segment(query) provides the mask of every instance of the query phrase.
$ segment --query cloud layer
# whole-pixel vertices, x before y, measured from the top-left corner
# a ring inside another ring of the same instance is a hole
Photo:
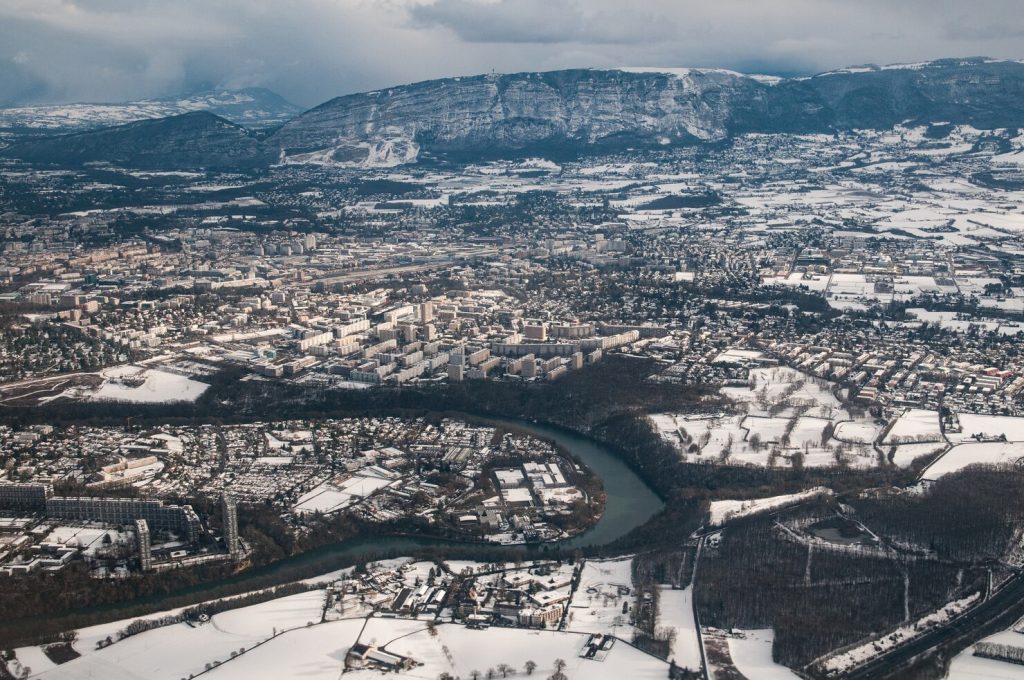
[[[1024,57],[1024,14],[1015,0],[780,0],[291,0],[3,0],[0,4],[0,105],[46,101],[112,101],[180,93],[206,85],[269,87],[299,104],[312,105],[336,95],[436,77],[484,72],[627,65],[708,66],[785,74],[814,72],[851,64],[914,61],[950,56]]]

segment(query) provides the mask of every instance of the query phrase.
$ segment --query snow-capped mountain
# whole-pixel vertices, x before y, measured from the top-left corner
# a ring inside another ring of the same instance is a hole
[[[302,111],[272,91],[261,88],[248,88],[237,90],[218,89],[196,92],[185,96],[150,99],[121,103],[81,103],[0,108],[0,129],[23,129],[73,132],[119,125],[141,120],[161,118],[199,111],[207,111],[249,128],[265,128],[278,126]]]
[[[743,132],[822,132],[854,128],[885,128],[909,120],[946,120],[984,127],[1024,126],[1024,63],[973,59],[940,61],[903,67],[853,69],[805,79],[783,79],[718,69],[628,68],[609,70],[578,70],[450,78],[333,99],[291,120],[267,140],[289,158],[316,156],[318,162],[352,163],[354,147],[374,149],[386,143],[391,149],[401,140],[405,150],[462,156],[599,151],[608,148],[659,146],[718,141]]]
[[[297,116],[260,140],[239,132],[218,136],[217,163],[251,154],[249,165],[266,162],[351,166],[395,165],[435,157],[469,160],[491,157],[576,155],[629,148],[641,149],[716,142],[747,132],[825,133],[858,128],[886,129],[901,123],[943,121],[989,129],[1024,127],[1024,63],[977,58],[936,61],[899,67],[863,67],[839,70],[808,78],[781,79],[717,69],[638,68],[598,70],[585,69],[440,79],[336,98]],[[67,162],[88,157],[93,160],[144,159],[148,163],[178,168],[186,157],[176,154],[173,143],[160,146],[163,151],[132,149],[129,144],[151,144],[136,128],[126,129],[131,142],[120,143],[117,129],[85,133],[59,142],[29,141],[14,145],[4,153],[17,157]],[[164,136],[182,135],[179,141],[190,162],[201,164],[202,146],[188,136],[198,133],[192,121],[161,128]],[[240,146],[228,153],[228,139],[233,136]],[[103,134],[102,145],[89,136]]]
[[[571,70],[553,72],[485,75],[437,80],[333,99],[289,121],[269,139],[288,159],[317,151],[319,161],[352,162],[354,147],[368,143],[374,148],[384,144],[439,153],[476,155],[543,149],[547,151],[629,145],[656,145],[721,139],[729,134],[730,111],[741,100],[752,97],[761,84],[742,75],[715,71],[692,71],[681,75],[658,72],[637,73],[620,70]]]

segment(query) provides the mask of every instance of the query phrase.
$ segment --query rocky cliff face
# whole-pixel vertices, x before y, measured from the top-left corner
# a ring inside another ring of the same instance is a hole
[[[260,142],[240,129],[228,129],[209,121],[200,129],[185,125],[169,126],[154,137],[129,126],[75,136],[57,145],[45,140],[16,146],[14,155],[39,158],[39,144],[46,148],[45,156],[60,159],[60,148],[66,145],[65,161],[100,160],[214,166],[233,161],[246,166],[271,162],[382,166],[413,162],[427,154],[469,159],[530,154],[558,155],[717,141],[745,132],[826,132],[856,128],[887,128],[899,123],[951,122],[985,128],[1024,126],[1024,63],[969,58],[895,67],[858,67],[801,79],[771,79],[712,69],[666,69],[576,70],[442,79],[337,98],[297,116]],[[177,153],[171,136],[182,133],[184,153]]]
[[[751,78],[719,71],[690,71],[680,74],[646,72],[573,70],[556,72],[490,75],[440,80],[334,99],[291,120],[267,141],[289,158],[319,153],[318,162],[351,160],[353,146],[362,143],[416,150],[463,153],[469,155],[524,151],[555,147],[598,147],[613,145],[654,145],[721,139],[728,135],[734,102],[752,97],[763,86]]]
[[[373,159],[381,148],[402,150],[385,156],[389,162],[406,162],[422,151],[473,157],[520,153],[585,152],[625,146],[638,147],[716,141],[741,132],[823,132],[855,128],[885,128],[906,121],[967,123],[980,127],[1015,127],[1024,123],[1024,64],[977,59],[944,61],[897,67],[857,67],[804,79],[764,79],[722,70],[681,69],[653,70],[581,70],[451,78],[334,99],[291,120],[268,140],[285,158],[325,163]]]

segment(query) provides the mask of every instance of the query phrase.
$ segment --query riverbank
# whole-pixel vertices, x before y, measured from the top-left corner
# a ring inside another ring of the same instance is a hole
[[[45,617],[29,617],[0,623],[0,644],[35,642],[39,637],[92,624],[148,614],[308,578],[364,562],[408,555],[430,558],[480,559],[485,561],[566,557],[576,552],[597,553],[601,548],[625,536],[661,511],[665,505],[657,494],[625,463],[606,446],[586,436],[552,425],[511,418],[477,416],[450,412],[443,415],[522,432],[552,442],[588,467],[602,482],[606,496],[604,513],[592,527],[574,537],[555,542],[522,546],[509,546],[405,535],[363,535],[324,546],[228,577],[208,581],[171,592],[151,595]],[[22,639],[27,629],[38,631],[31,633],[34,639]]]

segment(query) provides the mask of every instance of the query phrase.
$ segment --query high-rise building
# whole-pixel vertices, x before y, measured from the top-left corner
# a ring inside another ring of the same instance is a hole
[[[450,363],[447,370],[449,380],[453,382],[461,382],[464,378],[464,365],[460,362],[458,363]]]
[[[410,343],[416,341],[416,326],[411,323],[404,323],[399,326],[402,336],[403,341],[406,343]]]
[[[148,524],[145,519],[139,519],[135,521],[136,531],[137,547],[141,569],[143,572],[152,570],[153,566],[151,536]]]
[[[526,338],[533,340],[538,340],[543,341],[547,339],[547,327],[541,323],[536,324],[528,324],[523,327],[523,333]]]
[[[223,525],[223,536],[226,548],[232,560],[237,561],[241,553],[238,532],[238,526],[237,507],[235,501],[225,494],[222,497]]]

